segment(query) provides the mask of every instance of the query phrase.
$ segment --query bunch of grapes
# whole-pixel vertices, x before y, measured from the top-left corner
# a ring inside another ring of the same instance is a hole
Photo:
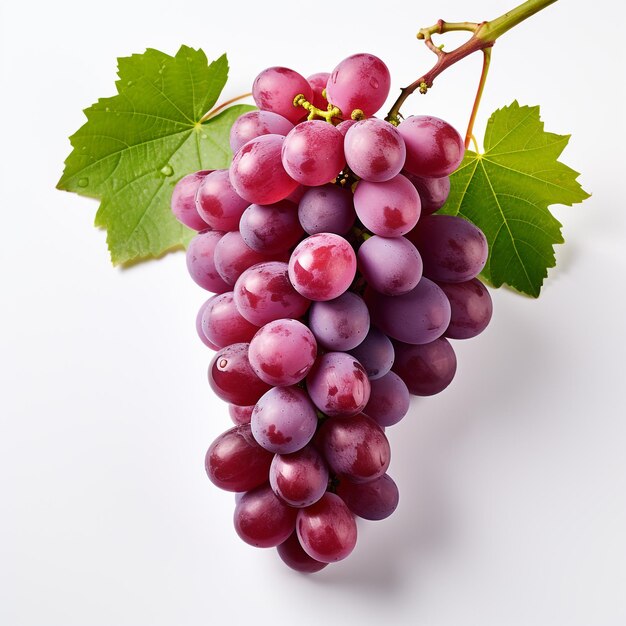
[[[242,540],[257,547],[276,547],[281,558],[296,571],[313,572],[350,555],[358,538],[355,516],[375,521],[388,517],[398,505],[398,488],[387,472],[391,449],[384,430],[400,421],[409,410],[410,394],[428,396],[446,389],[456,372],[456,356],[448,340],[474,337],[488,325],[493,307],[487,290],[476,278],[488,257],[484,233],[463,218],[435,214],[448,198],[450,175],[461,162],[465,148],[458,133],[447,123],[432,116],[411,116],[396,126],[374,116],[389,95],[390,75],[385,63],[370,54],[356,54],[342,61],[333,71],[305,78],[291,69],[272,66],[254,80],[253,95],[259,110],[243,114],[234,123],[229,137],[234,156],[230,169],[194,172],[178,182],[172,196],[172,210],[179,220],[198,232],[187,249],[187,267],[196,284],[215,294],[202,305],[197,317],[198,335],[216,353],[208,369],[209,386],[228,404],[234,425],[215,440],[206,453],[206,471],[214,485],[236,493],[234,526]]]

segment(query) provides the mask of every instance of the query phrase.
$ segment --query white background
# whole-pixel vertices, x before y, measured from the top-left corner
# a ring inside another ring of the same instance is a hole
[[[181,43],[203,48],[212,59],[227,50],[232,70],[224,97],[248,91],[255,74],[269,65],[288,65],[306,75],[331,68],[349,53],[370,50],[389,64],[395,90],[423,73],[434,60],[414,33],[441,17],[453,21],[490,19],[510,8],[514,0],[416,3],[318,2],[193,3],[189,2],[1,2],[1,222],[0,623],[4,626],[140,626],[226,624],[497,626],[621,626],[626,623],[626,505],[625,330],[624,57],[618,25],[625,15],[619,3],[559,1],[497,42],[477,129],[480,137],[490,111],[517,98],[523,104],[540,104],[547,130],[573,135],[563,157],[594,197],[579,206],[554,208],[567,240],[537,302],[504,290],[494,293],[495,315],[490,328],[478,339],[456,344],[460,367],[453,385],[438,397],[414,400],[410,414],[390,432],[394,460],[390,469],[401,489],[401,504],[392,519],[359,525],[359,544],[350,559],[307,578],[284,567],[272,550],[256,550],[239,541],[232,527],[233,496],[215,489],[204,475],[203,456],[210,441],[230,425],[226,409],[209,391],[205,376],[210,353],[196,338],[193,318],[206,295],[188,278],[182,253],[124,270],[110,267],[104,233],[92,227],[97,202],[53,189],[71,146],[66,137],[85,122],[81,109],[114,92],[116,58],[153,47],[173,54]],[[433,113],[464,129],[480,67],[479,57],[467,59],[441,76],[429,96],[414,96],[404,111]]]

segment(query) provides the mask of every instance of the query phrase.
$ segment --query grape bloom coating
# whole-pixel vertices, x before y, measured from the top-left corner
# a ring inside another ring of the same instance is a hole
[[[333,70],[316,72],[307,78],[292,69],[275,66],[262,71],[253,82],[252,93],[259,110],[242,114],[229,130],[233,159],[228,169],[187,173],[174,187],[171,204],[176,219],[197,232],[187,250],[188,273],[205,294],[196,316],[196,329],[203,346],[216,351],[207,371],[210,388],[226,403],[233,426],[218,436],[206,452],[205,467],[209,479],[219,488],[236,493],[233,526],[243,541],[255,547],[273,547],[286,566],[309,575],[349,556],[358,543],[356,519],[385,520],[400,504],[398,487],[389,473],[392,450],[385,432],[409,413],[411,395],[429,396],[443,391],[453,380],[458,362],[451,342],[473,338],[485,330],[493,314],[490,294],[477,277],[487,261],[487,242],[481,230],[463,218],[439,214],[450,192],[450,174],[460,165],[465,148],[455,128],[433,116],[408,116],[397,127],[375,116],[390,93],[390,73],[383,61],[369,53],[357,53],[341,61]]]

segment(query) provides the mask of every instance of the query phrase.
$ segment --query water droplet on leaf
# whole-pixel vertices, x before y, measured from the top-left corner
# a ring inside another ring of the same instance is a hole
[[[172,175],[173,173],[173,168],[168,164],[169,165],[165,165],[160,171],[163,175],[168,177]]]
[[[79,179],[77,184],[78,184],[79,187],[87,187],[89,183],[89,179],[85,177],[83,177]]]

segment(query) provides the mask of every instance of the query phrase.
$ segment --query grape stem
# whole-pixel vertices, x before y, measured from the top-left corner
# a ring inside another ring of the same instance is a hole
[[[220,111],[231,104],[238,101],[248,97],[252,96],[252,93],[245,93],[230,99],[227,101],[219,105],[204,115],[198,123],[198,124],[202,124],[209,119],[213,117]]]
[[[400,109],[408,97],[417,90],[424,95],[432,85],[436,77],[449,67],[462,59],[479,50],[483,52],[483,67],[465,139],[465,146],[469,146],[473,133],[473,128],[485,84],[491,56],[491,49],[498,38],[512,28],[534,14],[558,0],[527,0],[527,1],[495,19],[478,23],[470,22],[446,22],[441,19],[435,24],[429,27],[420,29],[416,36],[436,55],[437,59],[433,67],[408,86],[402,89],[399,96],[392,106],[385,119],[396,126],[400,123],[401,118]],[[471,37],[458,47],[445,53],[442,48],[434,44],[431,37],[435,34],[443,34],[453,31],[467,31],[472,33]]]

